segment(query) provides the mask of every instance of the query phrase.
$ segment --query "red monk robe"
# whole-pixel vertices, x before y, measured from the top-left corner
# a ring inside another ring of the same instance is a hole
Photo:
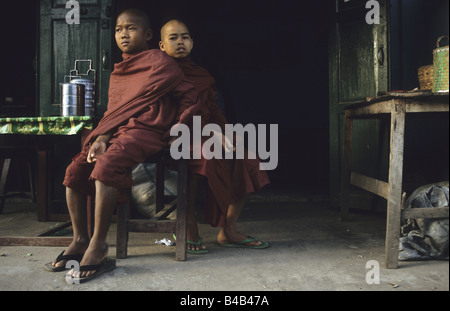
[[[154,155],[167,145],[171,126],[177,122],[191,123],[192,115],[196,111],[197,93],[194,87],[186,81],[182,71],[174,60],[159,50],[148,50],[135,55],[123,54],[123,61],[115,65],[110,79],[108,108],[98,125],[86,139],[83,149],[73,160],[67,169],[63,185],[72,188],[86,194],[93,194],[93,180],[98,180],[108,186],[118,189],[128,188],[133,185],[131,170],[136,164],[144,162],[150,155]],[[109,142],[109,146],[104,154],[100,155],[95,163],[88,163],[86,159],[91,145],[98,136],[111,132],[114,133]]]
[[[262,188],[270,183],[269,179],[266,172],[259,169],[259,159],[237,159],[231,160],[215,159],[207,160],[202,157],[202,159],[190,159],[188,165],[190,174],[197,174],[207,178],[208,189],[206,206],[205,211],[205,220],[211,225],[217,227],[223,227],[225,224],[225,218],[230,204],[240,201],[249,193],[256,193]],[[223,134],[227,122],[225,117],[217,104],[218,94],[214,79],[207,70],[197,65],[191,60],[187,58],[175,59],[182,69],[187,80],[193,84],[197,90],[198,94],[198,112],[195,114],[201,116],[202,126],[209,123],[220,125]],[[207,139],[202,137],[203,142]]]

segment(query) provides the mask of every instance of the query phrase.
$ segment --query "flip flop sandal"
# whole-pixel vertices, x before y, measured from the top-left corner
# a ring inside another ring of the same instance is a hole
[[[67,279],[71,279],[73,280],[72,284],[81,283],[79,284],[84,283],[89,281],[107,272],[109,272],[115,269],[116,267],[116,260],[107,258],[99,264],[95,265],[85,265],[79,266],[79,270],[80,272],[87,271],[95,271],[95,273],[89,276],[85,277],[78,278],[73,278],[70,276],[66,274],[65,278],[67,283]]]
[[[190,254],[192,254],[199,255],[208,253],[208,250],[206,249],[201,249],[197,250],[187,249],[186,252]],[[187,244],[198,246],[200,247],[202,243],[202,238],[199,238],[198,242],[194,242],[189,240],[185,241],[187,242]],[[176,237],[174,233],[173,236],[176,242]]]
[[[83,258],[84,254],[80,255],[64,255],[65,250],[63,250],[58,256],[56,259],[55,264],[62,261],[67,261],[74,260],[78,262],[81,262],[82,258]],[[44,269],[47,271],[52,272],[58,272],[68,270],[65,265],[59,267],[53,266],[51,262],[44,265]]]
[[[208,250],[206,249],[200,249],[203,240],[201,239],[203,238],[199,238],[198,242],[194,242],[187,240],[187,244],[194,245],[194,246],[198,246],[199,248],[198,250],[188,249],[186,251],[187,253],[192,254],[201,255],[199,254],[204,254],[208,253]]]
[[[226,243],[220,244],[219,242],[219,245],[223,247],[236,248],[240,248],[259,249],[264,249],[269,247],[269,243],[264,241],[261,241],[255,237],[249,236],[248,238],[236,243]],[[259,245],[248,245],[248,243],[253,242],[257,242],[259,241],[262,243]]]

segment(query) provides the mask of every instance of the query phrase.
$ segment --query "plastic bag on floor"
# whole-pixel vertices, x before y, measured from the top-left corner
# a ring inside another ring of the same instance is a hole
[[[156,163],[141,163],[134,167],[132,174],[134,185],[131,190],[131,201],[141,215],[147,218],[153,217],[156,213]],[[165,168],[165,195],[176,195],[177,189],[177,172]]]
[[[449,219],[435,219],[429,218],[427,219],[408,219],[406,223],[401,228],[402,237],[400,239],[399,256],[399,260],[418,260],[441,259],[449,259]],[[404,203],[404,208],[437,207],[449,207],[449,181],[440,183],[427,185],[417,188]]]

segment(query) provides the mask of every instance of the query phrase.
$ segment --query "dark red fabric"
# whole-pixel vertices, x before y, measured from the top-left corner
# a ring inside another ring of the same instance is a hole
[[[208,190],[205,211],[205,220],[214,227],[223,227],[225,223],[228,207],[231,203],[235,203],[243,199],[247,194],[256,192],[270,183],[269,179],[266,172],[259,169],[259,160],[245,159],[237,160],[209,159],[191,159],[188,164],[190,173],[200,175],[207,178]],[[218,93],[214,79],[207,70],[199,66],[189,59],[177,59],[177,63],[180,65],[187,80],[193,84],[197,90],[198,94],[198,105],[196,115],[202,116],[202,126],[209,123],[214,123],[219,125],[223,132],[226,123],[226,119],[217,103]],[[203,138],[204,141],[209,138]]]
[[[156,139],[152,133],[144,129],[130,129],[118,135],[114,135],[110,141],[110,145],[104,154],[99,155],[95,163],[87,163],[87,157],[90,147],[89,145],[85,146],[81,152],[73,159],[71,164],[67,168],[63,184],[67,187],[74,189],[86,194],[92,195],[94,190],[94,181],[99,180],[104,184],[119,189],[130,188],[133,184],[131,169],[136,165],[145,161],[149,156],[158,153],[165,145],[165,143]]]
[[[116,65],[110,79],[108,108],[98,125],[86,139],[81,153],[75,157],[67,169],[63,184],[67,187],[73,188],[88,194],[92,194],[92,180],[98,180],[107,185],[119,189],[126,188],[132,186],[131,168],[142,162],[151,155],[156,154],[168,144],[168,133],[172,125],[177,122],[190,123],[197,106],[197,93],[192,84],[186,81],[182,71],[175,61],[159,50],[148,50],[135,55],[123,54],[124,60]],[[98,136],[110,132],[114,133],[109,142],[109,146],[105,153],[99,156],[94,164],[87,163],[86,158],[91,144]]]
[[[209,123],[214,123],[219,125],[224,131],[224,127],[227,121],[220,108],[217,103],[218,97],[218,92],[215,80],[206,69],[194,63],[191,59],[187,58],[188,59],[177,59],[177,62],[181,68],[187,80],[193,84],[197,90],[199,103],[197,109],[196,115],[200,115],[202,118],[202,125]]]
[[[91,143],[100,135],[113,131],[117,131],[118,127],[134,121],[138,117],[144,121],[130,124],[129,128],[141,127],[168,130],[173,123],[174,119],[179,122],[188,122],[196,108],[196,94],[191,93],[189,99],[182,102],[176,108],[173,102],[161,104],[160,100],[166,95],[182,84],[184,88],[189,89],[189,85],[185,83],[183,74],[176,62],[160,50],[153,49],[139,53],[135,55],[123,54],[124,61],[114,65],[114,70],[111,74],[108,98],[108,108],[95,130],[86,138],[85,145]]]

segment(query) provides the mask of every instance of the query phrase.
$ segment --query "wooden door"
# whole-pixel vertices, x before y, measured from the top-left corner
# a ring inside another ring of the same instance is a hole
[[[389,11],[389,0],[380,0],[376,1],[379,5],[379,24],[368,24],[366,20],[367,14],[371,14],[372,7],[366,8],[367,0],[335,0],[335,6],[334,21],[330,23],[329,50],[329,77],[330,99],[329,115],[330,125],[330,194],[333,202],[339,202],[340,196],[340,169],[342,148],[344,112],[345,106],[362,101],[368,97],[375,97],[378,93],[389,90],[389,37],[388,33]],[[379,120],[359,120],[354,122],[354,146],[363,146],[362,148],[353,150],[352,161],[352,169],[368,175],[383,179],[385,173],[380,177],[380,169],[386,142],[384,130],[383,122]]]
[[[38,95],[40,116],[47,116],[60,115],[60,83],[64,82],[64,76],[69,74],[70,70],[74,68],[76,59],[91,59],[96,73],[96,95],[97,115],[101,117],[107,106],[107,96],[111,66],[112,22],[111,17],[112,11],[111,4],[112,0],[83,0],[73,1],[79,4],[79,24],[73,23],[67,23],[66,16],[73,22],[75,16],[70,11],[75,7],[66,8],[66,4],[71,1],[65,0],[40,0],[39,41]],[[80,63],[80,72],[86,73],[89,63]],[[93,79],[93,74],[88,77]]]

